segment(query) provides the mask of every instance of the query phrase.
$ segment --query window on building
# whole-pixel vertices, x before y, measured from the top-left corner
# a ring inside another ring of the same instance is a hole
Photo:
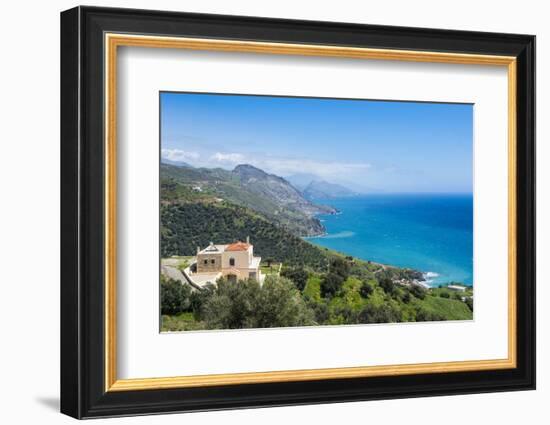
[[[230,258],[229,261],[229,265],[231,266],[235,266],[235,260],[234,258]]]
[[[211,259],[211,264],[215,264],[215,259]]]
[[[208,260],[206,258],[204,261],[205,266],[206,265],[208,264]]]

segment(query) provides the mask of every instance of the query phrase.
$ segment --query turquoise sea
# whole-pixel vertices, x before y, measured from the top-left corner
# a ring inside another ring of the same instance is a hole
[[[468,285],[473,285],[473,198],[471,194],[377,194],[365,196],[330,199],[315,199],[316,203],[328,204],[338,209],[340,214],[319,216],[327,230],[327,234],[319,237],[307,238],[310,242],[363,259],[401,267],[413,268],[425,273],[427,283],[433,286],[451,282],[461,282]]]

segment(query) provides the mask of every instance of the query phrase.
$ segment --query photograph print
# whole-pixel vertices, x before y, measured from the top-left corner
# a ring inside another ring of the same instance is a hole
[[[473,104],[176,92],[160,92],[160,332],[347,325],[472,320],[474,312],[473,245]]]

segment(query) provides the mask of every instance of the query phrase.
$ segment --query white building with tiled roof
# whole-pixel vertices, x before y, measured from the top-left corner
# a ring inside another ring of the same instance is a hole
[[[262,283],[263,279],[260,268],[261,257],[255,257],[253,253],[253,247],[248,238],[246,242],[238,241],[230,244],[220,245],[212,243],[204,249],[197,247],[196,266],[186,270],[189,278],[198,285],[202,286],[207,283],[213,283],[221,277],[225,277],[230,280],[238,280],[252,278]]]

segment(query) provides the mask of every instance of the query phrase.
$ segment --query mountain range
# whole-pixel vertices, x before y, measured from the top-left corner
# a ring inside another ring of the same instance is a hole
[[[182,161],[178,161],[172,160],[166,158],[162,158],[161,161],[164,164],[176,166],[178,167],[182,167],[193,168],[193,166],[187,163]]]
[[[289,182],[296,188],[302,192],[305,190],[310,183],[316,180],[323,180],[319,176],[309,173],[297,173],[290,175],[284,177]]]
[[[287,229],[296,236],[312,236],[324,233],[324,228],[316,214],[332,214],[337,212],[333,207],[317,204],[308,199],[290,183],[282,177],[267,173],[259,168],[246,164],[237,165],[232,171],[219,168],[194,168],[161,163],[161,199],[167,200],[171,197],[169,189],[170,185],[176,183],[193,192],[197,196],[186,197],[205,200],[211,199],[222,200],[236,205],[245,207],[261,214],[271,221]],[[180,195],[183,189],[179,187]],[[185,197],[177,196],[180,200]]]
[[[259,168],[246,164],[236,166],[232,173],[238,175],[242,186],[249,191],[255,193],[259,196],[272,200],[278,205],[284,208],[304,213],[308,216],[312,216],[323,213],[332,213],[337,212],[331,207],[315,204],[306,198],[284,178],[272,174],[268,174]]]
[[[321,199],[329,199],[339,197],[357,196],[359,193],[344,185],[328,182],[315,174],[307,173],[297,173],[289,176],[285,177],[289,182],[303,194],[305,198],[310,200]]]
[[[302,193],[306,198],[310,200],[319,199],[328,199],[332,198],[343,197],[356,196],[357,193],[341,185],[327,182],[314,180],[304,189]]]

